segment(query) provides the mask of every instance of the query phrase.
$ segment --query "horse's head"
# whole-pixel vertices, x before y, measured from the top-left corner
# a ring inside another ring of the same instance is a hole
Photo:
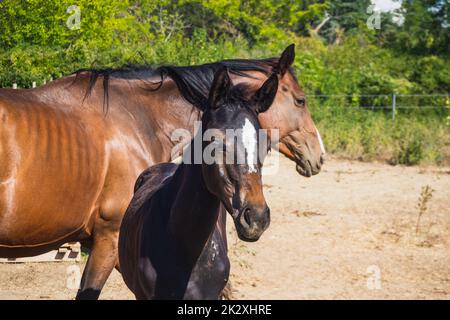
[[[245,85],[233,86],[226,68],[221,68],[216,74],[210,91],[208,107],[203,116],[204,139],[203,152],[204,161],[202,167],[205,184],[209,191],[218,197],[233,218],[239,238],[245,241],[256,241],[268,227],[270,222],[270,211],[263,194],[261,176],[262,163],[270,145],[267,136],[259,130],[258,114],[265,112],[269,109],[277,92],[278,82],[278,77],[274,75],[268,79],[256,93],[250,98],[244,98]],[[206,161],[209,154],[215,161]]]
[[[273,66],[272,71],[278,75],[279,79],[279,84],[277,93],[272,107],[266,112],[259,115],[259,119],[263,128],[279,129],[279,136],[280,140],[278,146],[279,151],[295,162],[297,171],[302,175],[308,177],[319,173],[323,162],[323,158],[325,151],[320,135],[314,123],[310,114],[304,92],[297,81],[291,67],[295,57],[295,49],[294,45],[290,45],[282,54],[280,58]]]

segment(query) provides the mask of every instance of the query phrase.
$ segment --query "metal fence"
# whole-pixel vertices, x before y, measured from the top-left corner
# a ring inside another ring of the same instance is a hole
[[[450,111],[450,94],[370,94],[357,94],[353,95],[345,94],[334,94],[332,95],[307,95],[309,103],[317,104],[321,107],[344,108],[352,108],[364,111],[369,111],[384,110],[392,113],[392,117],[394,120],[399,110],[440,110],[446,112]]]
[[[383,110],[391,113],[394,120],[400,110],[441,110],[445,112],[450,112],[450,94],[393,94],[342,94],[320,95],[306,95],[309,103],[317,104],[321,107],[344,108],[354,108],[363,111],[370,111]],[[37,86],[37,82],[32,82],[31,87],[34,88]],[[12,87],[14,90],[19,88],[15,82]],[[47,84],[46,79],[40,83]]]

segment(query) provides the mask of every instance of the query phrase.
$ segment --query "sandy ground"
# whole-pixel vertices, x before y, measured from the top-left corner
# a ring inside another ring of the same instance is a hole
[[[246,243],[238,241],[231,223],[229,229],[232,270],[233,298],[238,299],[450,299],[450,168],[389,166],[384,164],[352,162],[344,160],[329,159],[321,174],[307,180],[296,173],[292,163],[281,157],[279,174],[264,176],[265,195],[272,212],[272,225],[257,243]],[[83,264],[57,263],[35,263],[31,264],[0,264],[0,299],[73,299],[76,292],[75,286],[77,273],[83,268]],[[132,295],[124,284],[119,273],[114,270],[101,295],[101,299],[133,299]],[[419,211],[417,207],[422,187],[428,184],[434,191],[422,216],[418,232],[416,227]],[[274,167],[267,163],[268,170]]]

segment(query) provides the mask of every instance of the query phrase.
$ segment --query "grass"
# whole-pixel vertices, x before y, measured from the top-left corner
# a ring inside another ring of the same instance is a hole
[[[317,126],[322,135],[327,151],[332,154],[346,158],[364,161],[383,161],[393,165],[401,164],[408,165],[426,165],[430,164],[443,165],[450,165],[450,127],[446,122],[446,117],[432,111],[427,115],[422,115],[418,109],[416,113],[399,113],[394,121],[388,113],[365,111],[360,109],[340,107],[331,108],[319,106],[312,104],[311,110]]]
[[[428,185],[422,187],[420,196],[419,197],[417,205],[418,212],[418,216],[416,224],[416,234],[418,234],[419,233],[420,223],[422,216],[427,212],[428,208],[428,204],[431,200],[433,195],[434,190]]]

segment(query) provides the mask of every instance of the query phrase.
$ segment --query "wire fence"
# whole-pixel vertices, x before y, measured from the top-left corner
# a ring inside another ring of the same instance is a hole
[[[347,94],[334,94],[332,95],[307,95],[308,102],[320,108],[324,107],[352,109],[362,111],[376,111],[380,110],[391,113],[394,120],[400,110],[434,110],[446,113],[450,112],[450,94],[355,94],[351,95]]]
[[[394,121],[400,110],[437,110],[446,113],[450,113],[450,93],[446,94],[394,94],[356,94],[306,95],[308,103],[320,107],[352,109],[360,111],[379,111],[390,112]],[[35,88],[38,83],[32,81],[31,88]],[[18,89],[18,85],[15,82],[11,88]],[[43,80],[40,84],[46,84],[48,80]]]

